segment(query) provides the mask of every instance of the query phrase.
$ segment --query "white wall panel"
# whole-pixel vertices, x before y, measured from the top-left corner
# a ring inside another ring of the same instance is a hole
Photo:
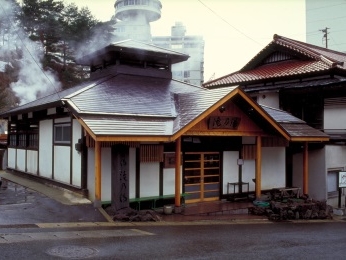
[[[26,170],[26,150],[18,149],[17,150],[17,166],[16,170],[22,171],[25,172]]]
[[[227,194],[227,188],[228,182],[238,182],[238,169],[237,160],[239,157],[239,152],[237,151],[224,151],[223,154],[223,163],[222,167],[223,171],[223,181],[222,186],[223,190],[223,194]],[[237,189],[236,192],[238,191]]]
[[[40,121],[39,132],[39,175],[43,177],[50,178],[52,178],[52,163],[53,149],[52,145],[53,141],[53,120],[43,120],[45,121]]]
[[[15,169],[16,167],[16,149],[10,148],[8,148],[8,167],[11,168]]]
[[[111,148],[101,148],[101,155],[102,159],[101,164],[101,201],[111,201]],[[95,198],[95,148],[88,148],[87,181],[87,186],[89,193],[89,199],[94,202]]]
[[[81,180],[82,176],[81,167],[81,163],[82,159],[81,152],[79,152],[75,149],[75,145],[82,136],[81,137],[82,131],[82,130],[81,126],[78,121],[74,119],[72,124],[73,128],[72,145],[72,184],[76,186],[81,187]]]
[[[308,179],[309,179],[308,184],[308,192],[310,197],[317,200],[327,200],[327,171],[325,158],[326,152],[331,150],[322,149],[313,151],[309,151],[308,168],[309,168]],[[303,157],[302,153],[293,155],[293,187],[300,187],[303,193]]]
[[[285,147],[262,147],[262,167],[261,171],[262,177],[261,185],[262,185],[261,189],[263,190],[281,187],[285,187],[286,179],[286,175],[285,162],[286,164],[285,155]]]
[[[324,110],[323,121],[324,125],[324,129],[346,129],[346,115],[345,110],[346,112],[346,106],[342,106],[338,107],[336,106],[334,107],[325,107]]]
[[[159,194],[159,178],[160,164],[157,162],[154,162],[150,163],[141,163],[140,166],[140,197],[154,196],[158,196]]]
[[[175,169],[173,168],[168,168],[163,170],[163,195],[170,195],[175,194]],[[180,180],[181,194],[183,190],[182,185],[182,168],[181,166],[180,173]]]
[[[33,174],[37,175],[38,171],[38,151],[28,150],[27,151],[27,172]]]
[[[70,184],[70,147],[68,146],[54,146],[54,179],[65,183]]]

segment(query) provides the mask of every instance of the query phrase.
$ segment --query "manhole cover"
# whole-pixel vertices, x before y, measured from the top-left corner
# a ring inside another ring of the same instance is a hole
[[[51,248],[46,251],[49,255],[63,257],[63,258],[78,259],[92,257],[96,255],[98,251],[96,249],[88,247],[77,246],[69,245],[62,245],[60,246],[56,246]]]

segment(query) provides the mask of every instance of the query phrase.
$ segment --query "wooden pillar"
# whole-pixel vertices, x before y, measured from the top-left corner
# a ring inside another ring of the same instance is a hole
[[[101,207],[101,144],[99,141],[95,141],[95,194],[94,207],[98,208]]]
[[[261,175],[262,157],[262,152],[261,148],[262,148],[261,136],[257,136],[256,141],[256,158],[255,181],[256,179],[255,186],[255,195],[256,199],[260,199],[261,197]]]
[[[175,207],[180,207],[181,205],[180,195],[181,193],[181,139],[180,137],[176,140],[175,153]]]
[[[308,164],[308,143],[306,142],[304,143],[303,156],[303,194],[308,194],[308,180],[309,182],[308,173],[309,169]]]

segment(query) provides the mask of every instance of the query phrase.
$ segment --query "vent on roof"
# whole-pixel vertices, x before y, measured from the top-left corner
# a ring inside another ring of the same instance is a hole
[[[280,52],[275,52],[269,56],[265,59],[263,60],[263,64],[273,63],[275,62],[289,60],[293,59],[293,56],[290,55],[286,53]]]

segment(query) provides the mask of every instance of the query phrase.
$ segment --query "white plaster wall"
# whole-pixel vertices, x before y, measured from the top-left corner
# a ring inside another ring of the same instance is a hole
[[[54,146],[54,179],[65,183],[70,184],[70,149],[72,149],[68,146]]]
[[[227,194],[227,186],[228,182],[238,182],[238,175],[239,171],[238,169],[237,160],[239,157],[239,152],[237,151],[224,151],[223,154],[223,163],[222,167],[223,177],[223,181],[222,186],[223,194]],[[238,189],[236,189],[236,192],[238,192]],[[232,189],[232,192],[230,191],[231,194],[233,191]]]
[[[96,200],[95,199],[95,177],[94,173],[95,167],[94,160],[95,156],[95,152],[94,148],[88,148],[87,161],[87,180],[88,198],[92,201]]]
[[[101,201],[107,202],[111,201],[111,148],[102,148],[101,151]],[[88,148],[88,162],[87,186],[89,193],[89,199],[93,202],[95,199],[95,162],[94,164],[95,158],[95,152],[94,148]]]
[[[22,171],[25,172],[26,170],[26,150],[18,149],[17,150],[17,166],[16,170]]]
[[[153,162],[149,163],[141,163],[140,166],[140,197],[154,196],[158,196],[159,194],[159,180],[160,164],[157,162]]]
[[[81,169],[81,152],[79,152],[75,149],[75,145],[82,136],[82,130],[81,126],[78,121],[74,119],[72,125],[73,129],[72,134],[72,179],[72,185],[76,186],[81,187],[81,180],[82,176]]]
[[[325,107],[324,110],[323,121],[324,125],[324,129],[346,129],[346,106],[340,106],[336,107]]]
[[[175,168],[165,168],[163,171],[163,195],[170,195],[175,194]],[[183,189],[182,186],[182,166],[180,169],[180,185],[181,193]]]
[[[326,164],[326,168],[337,168],[346,167],[346,146],[331,145],[327,145],[325,146]]]
[[[285,158],[286,154],[285,151],[285,147],[262,147],[262,162],[261,175],[262,173],[261,189],[263,190],[281,187],[285,187],[286,181],[286,173],[285,166],[286,162]]]
[[[315,151],[309,151],[308,162],[309,173],[308,174],[308,195],[312,198],[318,200],[327,200],[327,171],[326,167],[325,154],[326,151],[324,147],[323,149],[313,150]],[[293,183],[292,183],[294,187],[300,187],[303,193],[303,157],[302,153],[293,155]]]
[[[242,167],[242,176],[243,182],[249,182],[249,191],[255,191],[255,184],[252,179],[256,178],[255,177],[255,160],[244,160],[244,163]],[[262,176],[262,183],[264,181]],[[245,191],[245,187],[243,187],[244,192]]]
[[[272,92],[270,93],[260,93],[258,96],[257,101],[259,104],[274,108],[279,108],[279,93],[277,92]]]
[[[37,175],[38,171],[38,151],[28,150],[27,151],[27,172]]]
[[[15,169],[16,167],[16,149],[10,148],[8,148],[8,167],[11,168]]]
[[[45,121],[40,121],[39,128],[39,175],[43,177],[52,178],[52,156],[53,146],[52,148],[53,140],[53,120],[43,120]]]

